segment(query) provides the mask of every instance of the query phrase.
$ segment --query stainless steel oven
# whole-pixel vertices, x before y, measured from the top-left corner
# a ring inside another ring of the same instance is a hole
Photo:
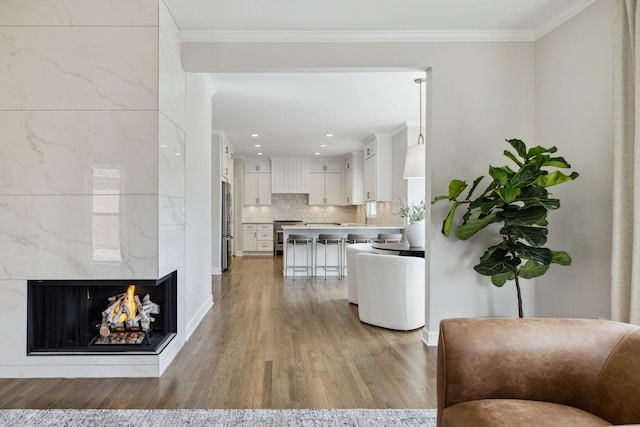
[[[305,223],[301,220],[275,220],[273,229],[274,231],[274,246],[273,244],[274,251],[274,255],[277,255],[278,253],[282,253],[284,246],[284,235],[282,227],[284,225],[302,225]]]

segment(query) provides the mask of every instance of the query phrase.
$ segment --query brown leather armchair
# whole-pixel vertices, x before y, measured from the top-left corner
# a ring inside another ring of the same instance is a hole
[[[534,426],[596,426],[640,423],[640,327],[628,324],[602,320],[574,319],[446,319],[441,322],[438,349],[437,392],[438,406],[437,427]]]

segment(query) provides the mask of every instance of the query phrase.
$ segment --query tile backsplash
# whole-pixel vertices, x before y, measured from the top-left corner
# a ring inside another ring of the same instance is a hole
[[[275,220],[300,220],[310,223],[363,223],[404,226],[404,220],[392,213],[396,208],[393,203],[378,203],[376,218],[366,218],[364,206],[308,206],[308,194],[272,194],[271,205],[267,206],[242,206],[242,223],[261,222],[271,222]]]

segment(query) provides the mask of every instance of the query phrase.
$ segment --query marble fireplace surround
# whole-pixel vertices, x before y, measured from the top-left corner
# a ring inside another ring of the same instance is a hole
[[[0,349],[0,377],[159,377],[186,341],[185,231],[186,75],[182,69],[178,28],[162,0],[105,1],[89,6],[85,0],[68,0],[63,3],[31,0],[4,3],[0,20],[0,88],[0,128],[4,137],[0,149],[0,322],[18,326],[4,329]],[[27,356],[27,281],[32,280],[155,280],[177,271],[177,335],[159,354]]]

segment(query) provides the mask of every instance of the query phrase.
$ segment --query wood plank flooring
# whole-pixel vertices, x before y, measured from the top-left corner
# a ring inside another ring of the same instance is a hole
[[[436,408],[436,349],[427,347],[421,341],[421,330],[406,332],[391,331],[363,324],[359,321],[356,306],[348,304],[346,297],[346,280],[291,278],[282,278],[282,257],[236,257],[229,271],[213,279],[214,306],[171,365],[159,379],[0,379],[0,408],[354,408]]]

